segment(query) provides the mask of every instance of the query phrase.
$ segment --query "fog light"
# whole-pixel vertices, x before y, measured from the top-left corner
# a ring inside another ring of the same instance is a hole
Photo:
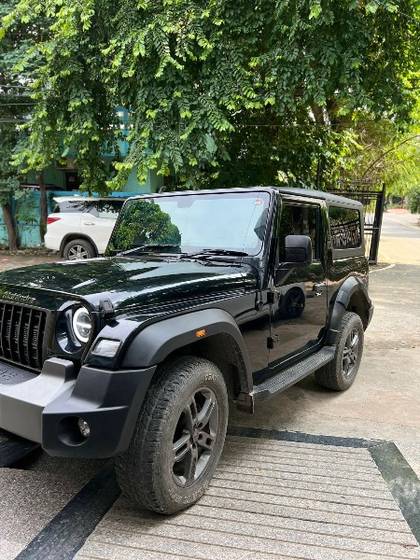
[[[78,421],[78,427],[82,436],[87,439],[90,435],[91,431],[90,427],[87,421],[82,418],[79,418]]]
[[[116,355],[121,344],[121,341],[117,340],[107,339],[100,339],[96,344],[91,353],[94,355],[108,358],[112,358]]]

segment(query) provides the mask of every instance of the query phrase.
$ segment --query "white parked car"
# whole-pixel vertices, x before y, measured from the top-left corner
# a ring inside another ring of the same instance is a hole
[[[76,197],[54,197],[55,206],[52,214],[47,217],[47,231],[45,237],[45,247],[59,252],[61,256],[68,260],[72,260],[92,258],[104,253],[118,214],[124,202],[123,198],[106,198]]]

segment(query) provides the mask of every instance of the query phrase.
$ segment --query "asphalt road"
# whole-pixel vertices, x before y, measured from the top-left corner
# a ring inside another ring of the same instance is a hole
[[[420,227],[416,225],[416,221],[409,213],[398,213],[386,212],[383,217],[382,232],[382,236],[387,237],[396,237],[410,239],[415,238],[420,239]]]

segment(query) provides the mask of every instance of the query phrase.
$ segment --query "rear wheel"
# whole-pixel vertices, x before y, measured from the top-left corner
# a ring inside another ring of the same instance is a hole
[[[63,257],[67,260],[79,260],[93,258],[97,256],[95,249],[92,244],[88,241],[84,239],[74,239],[66,244],[63,251]]]
[[[138,505],[159,513],[170,514],[190,506],[203,495],[209,484],[218,463],[223,447],[226,433],[228,416],[228,396],[222,373],[213,363],[201,358],[183,357],[162,370],[157,380],[150,390],[138,419],[134,434],[128,450],[116,459],[117,478],[123,492]]]
[[[337,335],[335,358],[315,374],[316,381],[321,385],[327,388],[338,391],[343,391],[349,388],[353,383],[358,372],[362,356],[364,339],[364,331],[362,322],[360,318],[356,313],[350,312],[346,312],[343,317],[340,329]]]

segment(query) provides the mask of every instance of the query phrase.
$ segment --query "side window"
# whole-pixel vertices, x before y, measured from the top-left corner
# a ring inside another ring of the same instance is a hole
[[[54,208],[53,212],[66,213],[77,213],[85,211],[85,202],[80,200],[66,200],[64,201],[60,201],[56,202],[56,206]]]
[[[120,210],[122,206],[122,201],[116,201],[100,200],[91,202],[90,214],[91,213],[100,218],[116,219]]]
[[[361,218],[359,210],[348,208],[330,206],[328,211],[329,213],[330,229],[332,241],[332,245],[334,249],[343,249],[356,248],[360,247],[362,243],[361,226]]]
[[[320,207],[316,205],[306,204],[292,204],[285,201],[282,206],[282,210],[280,224],[280,250],[279,252],[280,260],[284,260],[285,237],[288,235],[306,235],[310,237],[312,241],[314,259],[319,259],[321,252],[321,220]]]

